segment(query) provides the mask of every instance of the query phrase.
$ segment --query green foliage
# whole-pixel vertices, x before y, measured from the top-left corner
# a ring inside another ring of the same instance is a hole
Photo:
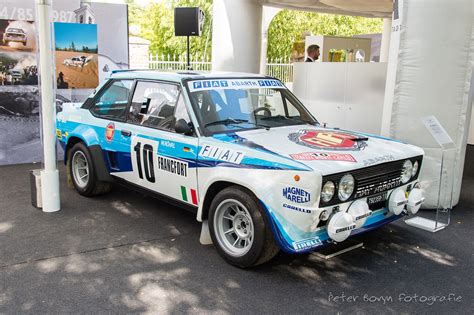
[[[200,37],[191,37],[191,54],[210,59],[211,55],[212,37],[212,0],[164,0],[152,3],[144,7],[139,6],[134,0],[126,0],[129,7],[129,25],[139,25],[142,32],[138,35],[151,41],[150,53],[157,54],[183,56],[186,52],[186,37],[174,37],[174,7],[199,6],[205,13],[205,23],[203,33]],[[289,58],[294,43],[302,40],[302,35],[306,32],[315,35],[326,35],[349,36],[359,34],[382,33],[383,19],[376,19],[348,16],[324,14],[303,11],[283,10],[273,19],[268,32],[268,59]]]
[[[287,10],[283,10],[277,14],[270,25],[268,32],[268,49],[267,56],[271,59],[290,57],[292,49],[294,43],[304,41],[304,33],[316,35],[351,36],[361,34],[381,33],[383,29],[383,20],[379,18],[367,18],[351,16],[324,14],[310,12]]]
[[[190,37],[190,48],[192,56],[198,56],[210,59],[211,54],[212,32],[212,0],[165,0],[155,3],[151,3],[144,8],[139,6],[132,0],[127,0],[129,7],[129,25],[139,25],[141,30],[140,36],[151,41],[150,53],[155,54],[157,53],[167,55],[167,54],[179,56],[183,56],[186,52],[186,37],[174,37],[174,7],[199,7],[205,12],[205,21],[203,30],[203,34],[199,37]]]

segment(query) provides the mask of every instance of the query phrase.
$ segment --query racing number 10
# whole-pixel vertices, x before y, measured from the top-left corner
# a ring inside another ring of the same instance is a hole
[[[134,150],[136,153],[136,158],[138,171],[140,179],[143,179],[143,172],[141,162],[141,155],[143,155],[144,172],[147,181],[154,183],[155,179],[153,161],[153,147],[149,144],[145,144],[142,151],[141,146],[141,142],[136,142],[138,143],[134,146]]]

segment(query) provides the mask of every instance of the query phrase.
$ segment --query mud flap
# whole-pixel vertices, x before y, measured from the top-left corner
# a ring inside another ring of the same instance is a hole
[[[200,243],[203,245],[211,245],[213,244],[212,241],[210,234],[208,222],[208,220],[204,220],[202,223],[201,235],[200,236]]]

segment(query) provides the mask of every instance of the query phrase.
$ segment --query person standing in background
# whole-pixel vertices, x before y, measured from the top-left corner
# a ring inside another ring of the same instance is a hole
[[[317,60],[318,60],[320,53],[320,48],[318,45],[314,44],[315,45],[310,45],[307,49],[307,56],[308,56],[305,62],[313,62]]]
[[[9,73],[8,72],[5,78],[6,80],[6,84],[9,85],[13,85],[13,78],[11,74]]]

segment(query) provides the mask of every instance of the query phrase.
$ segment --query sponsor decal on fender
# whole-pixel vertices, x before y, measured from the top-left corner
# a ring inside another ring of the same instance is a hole
[[[285,208],[309,214],[312,213],[312,210],[303,208],[296,206],[291,205],[284,203],[283,206]]]
[[[305,153],[291,154],[290,153],[290,157],[296,160],[308,161],[313,160],[319,160],[340,161],[353,162],[357,162],[355,158],[350,154],[336,153],[329,153],[309,152],[303,152]]]
[[[327,131],[307,129],[304,129],[288,135],[289,140],[301,145],[313,148],[330,150],[341,151],[358,151],[364,149],[367,145],[366,138],[361,138],[354,134],[336,131]]]
[[[175,149],[175,143],[167,140],[161,140],[160,143],[160,145],[171,149]]]
[[[161,170],[174,174],[179,175],[187,178],[188,163],[173,159],[161,156],[158,156],[158,169]]]
[[[115,131],[115,127],[113,122],[109,123],[105,129],[105,137],[107,142],[111,142],[113,138]]]
[[[56,135],[59,140],[63,139],[62,138],[62,133],[60,129],[56,129]]]
[[[289,200],[296,203],[306,203],[310,201],[311,199],[311,194],[306,191],[303,189],[295,187],[285,187],[287,188],[283,188],[283,197],[284,197]]]
[[[240,164],[244,156],[243,152],[226,149],[216,146],[204,145],[199,153],[199,156],[202,157],[228,162],[236,164]]]
[[[318,238],[320,237],[313,237],[315,238],[311,238],[292,243],[293,247],[295,250],[296,251],[300,251],[309,249],[322,245],[322,241]]]

